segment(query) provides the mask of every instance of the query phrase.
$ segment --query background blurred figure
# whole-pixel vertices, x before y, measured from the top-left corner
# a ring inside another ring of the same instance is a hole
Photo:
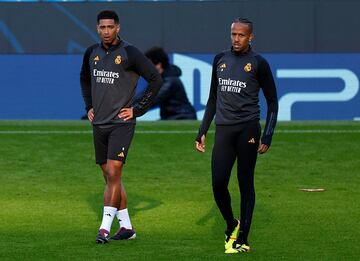
[[[175,65],[169,63],[169,58],[166,52],[162,48],[158,47],[151,47],[145,54],[153,63],[156,67],[158,71],[161,75],[163,79],[163,84],[156,98],[155,106],[160,106],[160,115],[162,120],[189,120],[196,119],[196,112],[194,108],[190,103],[187,97],[183,84],[179,78],[182,73],[180,68]]]

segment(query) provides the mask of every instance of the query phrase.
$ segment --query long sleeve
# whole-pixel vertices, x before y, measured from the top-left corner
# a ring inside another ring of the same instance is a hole
[[[93,47],[89,47],[86,51],[83,57],[83,61],[80,74],[80,83],[82,94],[84,100],[86,112],[88,112],[92,107],[91,83],[91,74],[90,70],[89,61],[90,55]]]
[[[127,51],[129,56],[129,60],[135,72],[136,72],[146,80],[149,84],[142,97],[134,108],[134,116],[137,117],[141,116],[152,106],[155,101],[155,98],[162,84],[162,79],[160,75],[157,71],[155,67],[136,47],[132,46],[125,47]]]
[[[170,97],[171,93],[172,82],[165,79],[163,79],[163,83],[156,97],[154,104],[154,106],[159,106]]]
[[[216,55],[213,62],[212,69],[212,73],[210,89],[209,97],[207,103],[203,119],[196,138],[196,141],[201,142],[201,139],[202,135],[206,135],[207,132],[213,119],[216,112],[217,89],[218,84],[217,73],[217,64],[219,60],[223,55],[223,53],[219,53],[221,54]]]
[[[258,77],[259,83],[263,91],[267,104],[267,113],[266,122],[261,141],[264,144],[270,146],[274,132],[277,121],[278,109],[278,101],[276,88],[272,73],[270,67],[268,63],[265,59],[261,58],[259,61],[259,66]]]

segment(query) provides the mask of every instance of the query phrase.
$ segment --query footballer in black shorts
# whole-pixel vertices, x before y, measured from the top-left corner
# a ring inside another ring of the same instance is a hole
[[[100,244],[107,243],[109,239],[116,240],[132,239],[137,237],[131,224],[127,208],[127,198],[122,180],[122,171],[134,133],[136,118],[144,114],[153,104],[156,96],[162,84],[162,78],[152,63],[134,46],[123,40],[119,35],[120,27],[118,14],[111,10],[106,10],[99,13],[97,17],[97,31],[102,41],[89,47],[84,54],[80,77],[81,89],[88,117],[93,126],[93,132],[96,161],[100,166],[106,183],[104,195],[104,205],[102,222],[95,240]],[[148,83],[148,87],[137,105],[134,104],[137,82],[141,75]],[[119,221],[119,230],[110,238],[110,229],[115,215]]]
[[[125,164],[126,159],[131,142],[134,135],[135,128],[135,124],[128,123],[130,124],[122,124],[100,125],[101,126],[93,125],[93,131],[94,145],[95,151],[96,163],[100,165],[106,163],[107,159],[116,160],[122,161]]]

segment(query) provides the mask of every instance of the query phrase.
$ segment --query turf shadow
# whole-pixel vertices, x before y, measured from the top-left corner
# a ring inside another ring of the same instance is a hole
[[[196,225],[202,226],[206,226],[209,222],[213,223],[211,231],[213,235],[218,235],[220,232],[220,230],[222,234],[223,230],[223,226],[219,226],[219,224],[225,224],[216,205],[214,204],[205,215],[204,215],[197,220]]]
[[[127,191],[128,201],[128,208],[132,218],[136,216],[138,212],[142,212],[156,208],[163,204],[161,201],[141,194],[134,193]],[[103,204],[103,193],[93,193],[88,196],[87,201],[92,210],[96,213],[98,220],[102,220]]]

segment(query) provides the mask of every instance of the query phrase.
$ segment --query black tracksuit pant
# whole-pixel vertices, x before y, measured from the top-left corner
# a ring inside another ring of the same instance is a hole
[[[240,232],[238,240],[242,243],[247,243],[247,237],[250,229],[253,211],[255,203],[254,172],[256,163],[258,146],[261,133],[261,128],[258,120],[248,122],[235,125],[216,125],[215,142],[212,154],[212,183],[213,191],[216,203],[221,213],[227,224],[228,228],[232,228],[234,221],[234,217],[231,205],[231,199],[228,186],[232,168],[237,158],[237,175],[241,198],[240,217]]]

